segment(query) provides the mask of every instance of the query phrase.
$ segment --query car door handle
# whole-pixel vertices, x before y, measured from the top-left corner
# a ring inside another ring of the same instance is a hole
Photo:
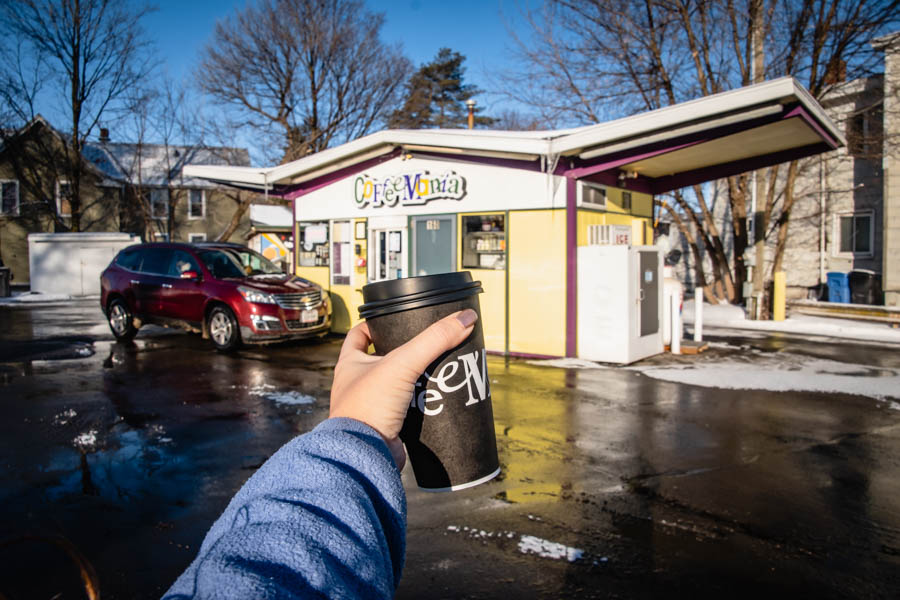
[[[162,286],[160,287],[170,289],[173,287],[172,285],[167,283],[164,283],[160,285]]]

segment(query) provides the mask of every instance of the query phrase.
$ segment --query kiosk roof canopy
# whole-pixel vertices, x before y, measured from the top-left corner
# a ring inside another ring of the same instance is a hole
[[[619,172],[641,180],[646,190],[656,193],[827,151],[846,144],[845,138],[816,101],[795,79],[786,77],[604,123],[571,129],[543,131],[449,130],[383,130],[289,163],[267,168],[212,166],[186,166],[185,174],[239,187],[287,193],[328,175],[397,152],[445,156],[462,160],[500,159],[508,166],[545,170],[577,179],[607,172]]]

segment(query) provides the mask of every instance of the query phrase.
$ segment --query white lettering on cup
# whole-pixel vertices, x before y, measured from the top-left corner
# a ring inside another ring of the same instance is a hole
[[[481,351],[482,365],[479,373],[478,362],[479,351],[475,352],[462,356],[458,359],[462,362],[465,372],[466,378],[465,380],[468,387],[469,395],[469,400],[466,404],[466,406],[474,404],[487,397],[487,373],[485,357],[485,352]],[[473,384],[478,392],[478,399],[473,394]]]
[[[434,416],[440,413],[443,408],[443,403],[439,404],[436,408],[429,408],[428,405],[429,402],[441,401],[443,399],[441,395],[437,390],[431,389],[427,389],[422,391],[418,394],[417,407],[425,416]]]
[[[486,352],[482,349],[460,356],[454,361],[446,363],[440,370],[437,375],[433,376],[427,372],[416,382],[416,387],[420,388],[431,382],[435,384],[437,389],[426,389],[413,392],[410,405],[415,407],[426,416],[434,416],[442,412],[443,402],[432,409],[428,404],[443,401],[443,394],[454,392],[466,385],[469,397],[464,406],[473,405],[490,397],[486,363]],[[453,381],[458,373],[463,373],[462,380]],[[461,363],[463,368],[458,368]]]

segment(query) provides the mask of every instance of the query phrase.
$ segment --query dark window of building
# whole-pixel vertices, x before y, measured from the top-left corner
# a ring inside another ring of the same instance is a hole
[[[839,216],[839,252],[846,254],[873,254],[873,216],[870,212],[861,214],[845,215]]]
[[[632,209],[632,196],[631,192],[623,191],[622,194],[622,209],[630,212]]]
[[[72,188],[70,183],[66,181],[58,181],[56,191],[56,202],[58,214],[61,217],[71,217],[71,210]]]
[[[582,205],[585,207],[602,209],[606,208],[607,193],[606,188],[596,185],[586,183],[582,183]]]
[[[150,192],[151,217],[155,219],[164,219],[168,217],[169,201],[169,196],[168,189],[152,189]]]
[[[205,217],[205,195],[203,190],[189,190],[189,217],[192,219],[199,219]]]
[[[19,213],[19,188],[17,180],[0,181],[0,207],[0,214],[12,216],[17,216]]]

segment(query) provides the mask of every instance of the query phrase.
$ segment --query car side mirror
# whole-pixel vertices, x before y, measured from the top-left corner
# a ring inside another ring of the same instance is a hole
[[[181,273],[181,279],[196,280],[200,280],[200,275],[197,271],[189,270]]]

